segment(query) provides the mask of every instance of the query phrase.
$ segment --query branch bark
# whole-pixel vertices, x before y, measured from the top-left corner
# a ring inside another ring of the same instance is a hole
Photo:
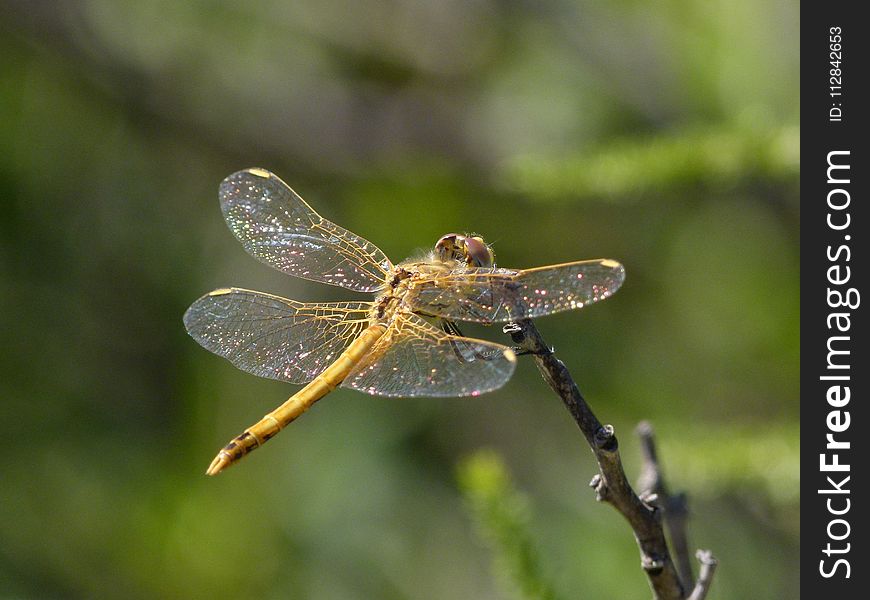
[[[582,395],[566,367],[553,353],[532,321],[526,319],[507,325],[504,329],[523,352],[532,354],[544,379],[563,401],[586,439],[597,461],[599,470],[590,483],[595,490],[597,499],[611,504],[628,522],[635,536],[641,555],[641,562],[656,600],[686,600],[686,590],[691,584],[684,587],[677,569],[670,555],[662,523],[662,511],[654,505],[644,502],[635,492],[627,480],[618,450],[618,440],[611,425],[602,425]],[[694,590],[690,600],[704,600],[714,568],[702,561],[702,576],[707,576],[704,591]],[[691,567],[688,571],[691,580]]]
[[[685,590],[691,589],[695,583],[689,552],[687,530],[688,508],[685,494],[671,495],[665,482],[655,445],[654,432],[650,423],[643,421],[636,427],[636,432],[640,439],[643,462],[643,468],[637,483],[641,498],[649,504],[654,505],[662,510],[665,524],[667,528],[678,574]]]
[[[718,563],[709,550],[700,550],[695,554],[701,565],[699,577],[693,591],[687,600],[704,600],[706,597],[712,583],[712,579]]]

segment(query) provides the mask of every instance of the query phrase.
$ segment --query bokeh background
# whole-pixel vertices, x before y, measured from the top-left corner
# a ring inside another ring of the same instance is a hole
[[[635,0],[286,2],[79,0],[64,2],[2,0],[0,9],[0,417],[0,598],[509,598],[517,594],[478,532],[456,479],[456,464],[481,447],[499,454],[528,501],[528,527],[543,568],[561,597],[642,598],[650,596],[630,529],[610,507],[596,503],[587,485],[596,468],[578,429],[526,358],[503,390],[475,399],[379,399],[340,389],[263,449],[215,480],[202,474],[217,449],[297,389],[242,373],[188,339],[180,319],[189,303],[210,289],[234,284],[310,301],[348,298],[341,290],[291,279],[247,256],[223,223],[215,191],[222,178],[243,167],[260,166],[278,173],[326,217],[374,241],[396,261],[427,247],[447,231],[477,231],[493,242],[500,266],[525,267],[596,257],[619,258],[628,268],[625,286],[604,304],[539,320],[539,328],[571,370],[601,419],[616,425],[630,477],[640,472],[633,426],[648,418],[657,429],[669,484],[691,495],[690,545],[712,549],[722,563],[710,598],[798,598],[799,143],[798,2],[786,1]],[[506,343],[499,327],[473,332]]]

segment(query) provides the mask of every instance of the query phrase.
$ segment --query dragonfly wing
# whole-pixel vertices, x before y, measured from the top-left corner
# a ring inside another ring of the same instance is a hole
[[[436,397],[475,396],[501,387],[513,373],[516,360],[514,353],[505,346],[480,340],[455,336],[444,333],[420,318],[408,314],[399,316],[388,328],[372,349],[347,377],[342,385],[373,395],[411,397],[419,396]]]
[[[524,270],[515,270],[491,268],[466,268],[454,270],[446,274],[430,276],[415,282],[409,295],[409,301],[415,312],[453,320],[480,322],[484,323],[505,322],[523,318],[533,318],[582,307],[609,297],[621,286],[625,276],[624,268],[619,262],[608,259],[575,262]]]
[[[381,289],[392,266],[383,252],[370,242],[320,216],[282,180],[270,172],[260,169],[249,169],[232,174],[221,183],[219,196],[224,215],[230,228],[248,252],[259,260],[290,275],[363,292],[372,292]]]
[[[194,302],[184,315],[184,322],[188,332],[203,347],[227,359],[239,369],[264,377],[295,383],[306,383],[326,369],[369,324],[368,315],[371,305],[363,302],[303,303],[259,292],[233,288],[216,290]]]

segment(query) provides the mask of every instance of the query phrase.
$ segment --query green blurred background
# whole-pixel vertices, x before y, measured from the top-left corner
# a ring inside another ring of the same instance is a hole
[[[309,301],[348,298],[340,289],[294,280],[247,256],[224,224],[215,193],[222,178],[243,167],[262,166],[284,178],[324,216],[370,239],[398,261],[452,231],[475,231],[492,241],[501,266],[526,267],[596,257],[620,259],[628,277],[619,293],[601,305],[540,320],[538,326],[574,375],[601,419],[616,426],[631,479],[640,471],[633,426],[643,418],[655,424],[670,485],[691,495],[690,545],[712,549],[722,563],[710,598],[798,598],[799,202],[798,3],[787,1],[548,1],[202,2],[83,0],[62,3],[1,0],[0,5],[0,431],[0,596],[12,598],[516,598],[477,532],[455,476],[461,458],[483,447],[500,454],[529,501],[529,532],[551,584],[564,598],[647,598],[649,593],[631,531],[611,507],[597,504],[586,484],[597,468],[575,424],[526,358],[505,388],[477,399],[379,399],[340,389],[262,450],[217,479],[202,474],[217,449],[297,389],[242,373],[187,338],[180,317],[193,299],[216,287],[236,285]],[[473,333],[508,343],[496,327]]]

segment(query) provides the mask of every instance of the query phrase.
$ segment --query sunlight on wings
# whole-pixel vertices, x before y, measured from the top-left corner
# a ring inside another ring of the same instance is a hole
[[[367,317],[371,304],[364,302],[304,303],[254,291],[233,288],[217,290],[196,300],[184,315],[184,323],[191,336],[205,348],[225,358],[238,368],[259,376],[295,383],[306,383],[326,369],[341,353],[370,324]]]
[[[437,275],[414,282],[408,299],[415,311],[454,320],[488,323],[509,321],[522,318],[535,318],[567,310],[577,309],[609,297],[621,286],[625,275],[623,266],[616,261],[605,259],[574,262],[525,270],[516,270],[492,268],[465,268],[454,270],[447,274]]]
[[[499,388],[510,378],[516,363],[514,352],[505,346],[485,341],[448,335],[416,316],[407,314],[396,319],[371,351],[346,379],[342,385],[373,395],[404,397],[426,396],[431,397],[473,396]]]
[[[227,224],[249,253],[261,261],[290,275],[363,292],[373,292],[382,289],[392,265],[382,251],[369,241],[325,219],[318,214],[280,178],[262,169],[248,169],[229,176],[221,183],[219,196]]]

